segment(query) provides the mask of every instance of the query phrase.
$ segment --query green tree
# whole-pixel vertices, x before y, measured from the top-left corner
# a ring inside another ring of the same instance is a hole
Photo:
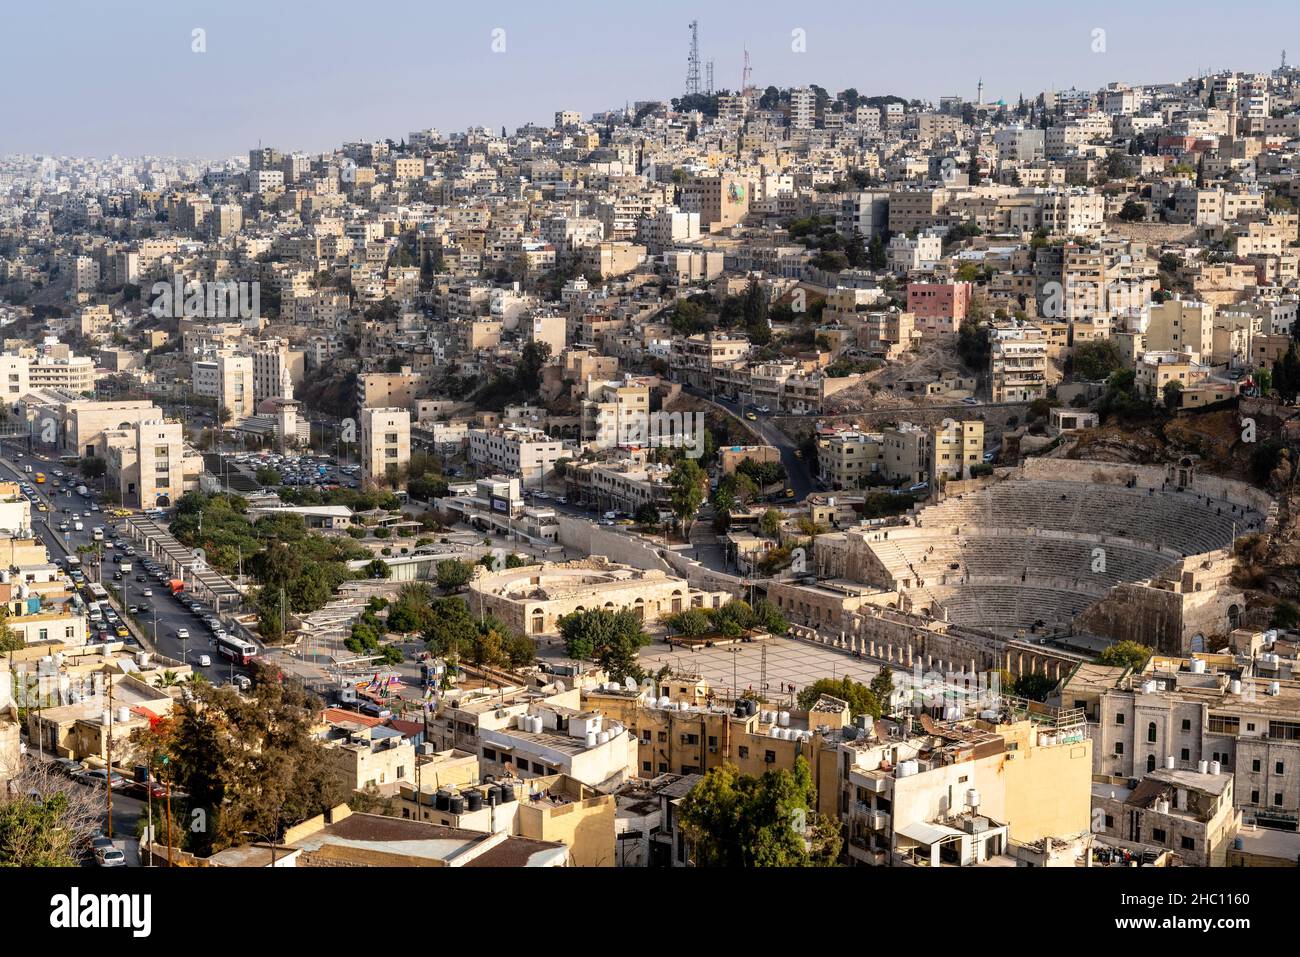
[[[888,705],[894,690],[893,676],[892,669],[887,665],[883,665],[878,673],[873,678],[869,684],[869,689],[882,708]]]
[[[283,830],[342,803],[347,790],[326,761],[322,747],[313,730],[321,702],[290,682],[283,683],[260,671],[251,693],[243,696],[230,687],[199,683],[176,707],[162,730],[152,729],[158,739],[154,744],[167,754],[169,780],[186,798],[186,811],[202,810],[207,826],[187,833],[189,850],[206,855],[243,841],[245,831],[278,836]]]
[[[604,609],[594,609],[577,612],[561,617],[558,624],[569,657],[596,661],[607,671],[613,680],[621,680],[629,676],[639,681],[645,674],[637,662],[638,651],[651,641],[643,628],[641,619],[633,610],[625,608],[619,611]]]
[[[795,867],[834,865],[840,850],[839,828],[822,826],[815,814],[816,791],[809,765],[803,756],[797,758],[793,770],[775,769],[758,776],[744,775],[730,763],[710,770],[681,802],[681,824],[691,845],[694,865],[702,867]]]
[[[1149,647],[1130,640],[1124,640],[1111,645],[1102,651],[1097,659],[1098,663],[1110,666],[1126,666],[1136,672],[1140,671],[1153,654],[1153,650]]]
[[[881,718],[883,711],[881,702],[869,687],[845,676],[837,679],[827,678],[819,679],[800,690],[796,699],[800,710],[808,710],[822,694],[843,700],[848,704],[852,714],[856,716],[865,714],[875,719]]]
[[[1162,398],[1166,410],[1172,413],[1177,411],[1181,405],[1183,389],[1182,384],[1174,379],[1165,384],[1162,391]]]
[[[768,508],[763,514],[760,520],[760,529],[764,535],[774,539],[779,535],[783,519],[782,513],[778,509],[772,508]]]
[[[454,591],[464,586],[471,580],[473,572],[473,566],[469,563],[454,559],[447,559],[438,562],[436,566],[436,581],[439,587],[445,592]]]
[[[1081,380],[1096,381],[1105,380],[1114,372],[1122,367],[1122,359],[1118,347],[1112,340],[1107,339],[1080,343],[1074,350],[1072,367],[1074,377]]]
[[[670,490],[670,505],[673,513],[683,531],[683,535],[689,536],[690,528],[705,498],[705,491],[708,481],[707,475],[694,459],[683,458],[674,466],[669,478]]]

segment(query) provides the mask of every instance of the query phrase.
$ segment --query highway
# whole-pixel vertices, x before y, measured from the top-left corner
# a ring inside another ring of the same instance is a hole
[[[88,581],[100,581],[122,592],[124,609],[135,605],[141,609],[134,618],[151,650],[171,659],[187,661],[193,669],[215,683],[225,683],[242,670],[217,655],[209,626],[170,594],[170,589],[145,572],[140,551],[131,561],[133,571],[114,581],[122,548],[100,549],[100,566],[96,569],[93,555],[85,562]],[[102,512],[88,511],[97,497],[83,498],[70,488],[60,492],[54,489],[56,470],[67,474],[67,468],[55,460],[27,454],[19,444],[4,443],[4,477],[31,484],[37,501],[49,506],[47,513],[32,508],[33,531],[43,540],[52,560],[76,554],[79,546],[94,546],[93,528],[103,526],[107,540],[118,522]],[[79,532],[73,523],[72,516],[80,513],[83,527]],[[38,470],[48,476],[45,485],[34,482]],[[177,633],[180,628],[188,629],[190,638],[182,642]],[[62,533],[57,526],[65,519],[69,520],[70,530]],[[202,667],[199,656],[207,654],[212,664]],[[32,466],[32,473],[25,472],[25,465]],[[124,545],[129,543],[124,535],[120,540]],[[71,484],[73,488],[80,482],[75,478]]]

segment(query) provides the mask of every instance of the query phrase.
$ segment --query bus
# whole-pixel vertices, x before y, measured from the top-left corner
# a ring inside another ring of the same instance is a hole
[[[252,643],[230,635],[222,635],[217,640],[217,650],[220,655],[236,664],[247,666],[256,655],[257,651],[256,645]]]
[[[106,601],[109,596],[105,587],[99,583],[88,583],[86,590],[91,600],[96,601]]]

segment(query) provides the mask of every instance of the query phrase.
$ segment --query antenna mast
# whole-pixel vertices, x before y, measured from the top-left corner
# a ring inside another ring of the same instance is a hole
[[[700,64],[698,42],[698,21],[692,20],[689,25],[691,37],[688,59],[688,70],[686,80],[686,96],[692,96],[700,94]]]

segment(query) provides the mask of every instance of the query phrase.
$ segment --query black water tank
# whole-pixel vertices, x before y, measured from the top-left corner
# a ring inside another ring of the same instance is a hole
[[[446,811],[449,809],[451,797],[450,791],[445,789],[441,789],[436,792],[435,799],[435,809],[442,811]]]
[[[480,810],[483,806],[483,795],[482,791],[476,789],[468,792],[466,796],[466,807],[469,812],[474,812]]]
[[[491,806],[496,806],[502,803],[502,790],[500,786],[493,785],[487,789],[487,803]]]
[[[462,815],[465,811],[465,798],[458,794],[450,798],[450,813],[454,815]]]
[[[504,782],[501,786],[501,801],[503,804],[515,801],[515,792],[513,784]]]

